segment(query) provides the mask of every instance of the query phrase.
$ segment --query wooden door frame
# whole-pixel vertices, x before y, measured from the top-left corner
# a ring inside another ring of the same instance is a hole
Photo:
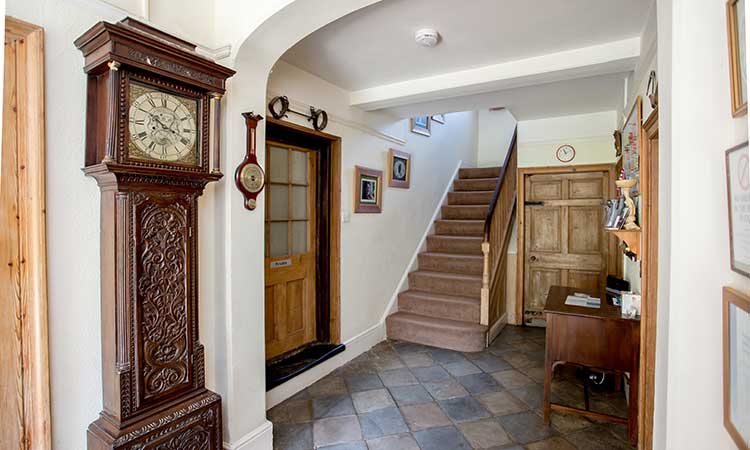
[[[653,445],[653,430],[655,383],[656,340],[657,330],[658,250],[658,197],[659,175],[659,153],[658,142],[659,138],[658,111],[657,106],[643,125],[645,136],[640,157],[641,177],[641,189],[643,197],[641,247],[642,299],[639,407],[638,425],[639,431],[639,450],[651,450]]]
[[[41,27],[6,16],[5,21],[5,42],[17,42],[17,110],[18,118],[16,124],[18,160],[18,206],[21,267],[20,272],[20,285],[22,316],[22,348],[24,413],[23,424],[26,440],[24,450],[47,450],[51,448],[48,332],[48,308],[46,276],[45,147],[44,92],[44,33]]]
[[[328,188],[330,196],[328,205],[325,212],[329,226],[328,267],[327,266],[329,298],[328,307],[328,342],[339,345],[341,338],[340,313],[340,246],[341,224],[341,137],[314,130],[289,122],[268,118],[268,123],[266,131],[266,139],[269,139],[268,126],[276,127],[289,133],[323,143],[328,146],[330,158],[329,162],[330,180]],[[280,141],[275,136],[272,141]]]
[[[609,164],[600,164],[568,166],[521,167],[517,169],[517,268],[516,291],[516,325],[524,325],[524,287],[525,265],[525,210],[524,205],[526,196],[525,189],[526,176],[540,174],[567,174],[593,172],[608,172],[609,197],[613,198],[615,194],[615,186],[616,172],[614,163]],[[616,245],[614,238],[610,238],[609,249],[607,264],[609,273],[618,266],[613,258],[616,253]]]

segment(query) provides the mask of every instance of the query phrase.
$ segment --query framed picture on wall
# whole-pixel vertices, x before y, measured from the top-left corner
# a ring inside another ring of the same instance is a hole
[[[411,119],[411,131],[414,133],[426,136],[431,136],[431,120],[430,116],[420,116]]]
[[[359,166],[355,166],[355,213],[382,213],[382,171],[367,168]]]
[[[731,92],[732,106],[732,116],[737,117],[747,114],[747,104],[748,100],[747,85],[747,64],[745,55],[746,43],[745,0],[727,0],[727,20]]]
[[[626,179],[634,179],[639,180],[640,174],[640,147],[643,140],[642,136],[643,132],[642,123],[642,98],[638,96],[626,120],[621,133],[622,159],[622,166],[624,173]],[[630,191],[631,196],[635,196],[639,194],[640,183],[636,182],[635,186]]]
[[[434,115],[431,117],[434,122],[442,124],[445,124],[445,114],[436,114],[438,115]]]
[[[723,381],[724,425],[740,450],[750,450],[750,296],[728,287],[723,287]]]
[[[389,149],[388,154],[388,183],[389,187],[402,188],[408,189],[410,185],[411,155],[405,152],[393,149]]]
[[[732,270],[750,277],[750,164],[748,156],[748,143],[746,142],[727,150],[725,155],[727,184],[727,190],[730,242],[730,260]]]

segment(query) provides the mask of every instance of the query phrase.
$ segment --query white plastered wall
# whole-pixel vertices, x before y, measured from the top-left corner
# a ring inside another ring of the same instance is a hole
[[[478,111],[477,148],[477,167],[483,167],[500,166],[504,162],[513,134],[517,121],[510,111],[506,109],[496,110],[483,109]]]

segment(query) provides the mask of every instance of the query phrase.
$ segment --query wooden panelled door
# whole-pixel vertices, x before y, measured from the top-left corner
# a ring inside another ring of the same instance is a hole
[[[576,288],[601,289],[606,283],[608,252],[608,240],[603,227],[603,204],[609,195],[608,182],[608,172],[598,171],[594,172],[530,174],[525,177],[525,216],[524,324],[543,327],[545,323],[543,313],[549,288],[554,285],[568,286]]]
[[[266,358],[270,359],[301,347],[316,340],[316,232],[317,214],[316,207],[317,151],[268,141],[266,146],[267,150],[266,167],[268,175],[268,188],[266,192],[265,275],[265,312]]]

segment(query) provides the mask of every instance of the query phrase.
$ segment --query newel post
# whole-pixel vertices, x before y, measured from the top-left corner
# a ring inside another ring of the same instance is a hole
[[[489,259],[490,243],[486,241],[482,243],[481,247],[483,255],[483,267],[482,282],[481,295],[480,318],[480,324],[487,326],[489,325]]]

